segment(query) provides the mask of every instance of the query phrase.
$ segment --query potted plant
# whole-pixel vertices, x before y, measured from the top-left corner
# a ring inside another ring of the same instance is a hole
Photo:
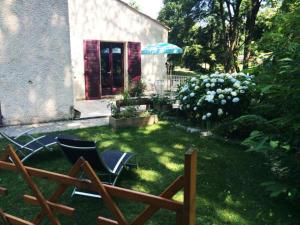
[[[127,106],[123,107],[123,109],[118,108],[115,104],[112,103],[108,106],[110,106],[112,114],[109,118],[109,123],[113,130],[117,130],[121,128],[132,127],[140,127],[154,124],[158,122],[158,118],[157,115],[153,115],[148,111],[138,111],[137,107],[135,106]]]
[[[173,101],[171,100],[170,96],[166,95],[162,95],[156,94],[158,95],[153,95],[152,98],[153,105],[153,109],[160,112],[163,111],[168,111],[172,110],[172,105]]]

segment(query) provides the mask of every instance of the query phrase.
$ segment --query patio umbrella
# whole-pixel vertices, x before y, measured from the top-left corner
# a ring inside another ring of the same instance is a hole
[[[183,49],[173,44],[167,43],[159,43],[157,44],[151,44],[144,47],[141,52],[144,55],[150,55],[167,54],[179,54],[183,53]]]

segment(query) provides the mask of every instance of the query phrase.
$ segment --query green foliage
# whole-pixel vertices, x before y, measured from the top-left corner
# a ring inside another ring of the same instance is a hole
[[[270,18],[273,14],[273,11],[268,9],[273,7],[278,1],[272,1],[248,0],[235,0],[231,1],[225,0],[214,0],[210,1],[202,0],[189,0],[185,1],[171,0],[166,0],[158,18],[162,22],[171,28],[169,41],[183,47],[185,47],[186,51],[182,61],[183,66],[193,69],[208,64],[208,71],[214,71],[218,69],[228,72],[239,71],[242,63],[238,61],[238,56],[244,54],[244,65],[247,66],[249,60],[254,53],[254,48],[251,42],[259,40],[265,30],[269,25]],[[201,55],[199,52],[199,47],[201,47]],[[264,8],[264,10],[259,9]]]
[[[295,154],[295,152],[288,143],[276,138],[277,137],[273,134],[266,135],[264,132],[254,130],[250,135],[250,136],[243,141],[242,144],[248,147],[248,151],[261,153],[264,154],[269,161],[269,165],[274,177],[274,180],[261,183],[270,194],[270,197],[277,197],[282,196],[286,198],[291,200],[296,199],[300,197],[300,184],[299,180],[300,172],[300,157],[299,152]]]
[[[155,94],[157,95],[152,95],[151,97],[153,104],[160,105],[168,105],[173,103],[174,102],[170,97],[169,95],[163,95]]]
[[[130,87],[129,93],[131,97],[141,97],[143,95],[146,88],[146,85],[140,80],[138,81],[137,81],[131,84],[131,89]]]
[[[300,26],[300,4],[296,1],[284,1],[282,7],[273,19],[268,31],[262,37],[258,46],[258,50],[262,52],[268,52],[268,57],[265,59],[263,64],[253,69],[253,73],[257,76],[258,89],[261,91],[261,95],[256,104],[251,107],[250,112],[267,119],[266,123],[276,128],[271,132],[261,129],[254,128],[249,137],[244,140],[243,144],[248,147],[248,150],[263,153],[269,161],[270,169],[273,175],[272,180],[265,183],[263,185],[272,197],[283,196],[289,199],[295,199],[300,197],[300,103]]]
[[[134,8],[134,9],[139,10],[140,7],[139,6],[137,2],[135,1],[137,0],[129,0],[131,1],[127,4],[129,5]]]
[[[249,114],[250,115],[244,115],[235,119],[232,122],[231,120],[220,124],[216,129],[216,132],[220,135],[224,136],[228,138],[241,139],[239,140],[244,139],[248,137],[251,133],[254,130],[266,133],[277,133],[278,131],[276,127],[272,125],[269,121],[262,117],[257,115],[253,115]]]
[[[184,65],[189,68],[193,70],[198,70],[200,66],[199,64],[200,64],[201,52],[202,46],[200,45],[195,45],[197,44],[185,47],[184,52],[182,58]]]
[[[114,118],[121,119],[137,117],[143,117],[151,115],[149,111],[139,111],[137,107],[135,106],[129,106],[123,107],[120,109],[113,103],[111,103],[107,106],[109,106],[111,110],[111,114]]]

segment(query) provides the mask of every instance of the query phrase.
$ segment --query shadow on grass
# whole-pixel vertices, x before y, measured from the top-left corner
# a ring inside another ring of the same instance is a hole
[[[96,141],[100,150],[111,148],[117,148],[121,150],[137,153],[139,168],[131,171],[124,171],[116,185],[136,190],[158,195],[178,176],[183,174],[183,163],[185,151],[192,146],[199,149],[198,157],[197,188],[197,224],[256,224],[260,225],[270,224],[274,225],[285,224],[297,224],[299,217],[297,213],[298,208],[292,207],[286,202],[272,201],[265,193],[259,184],[267,180],[269,176],[263,158],[255,154],[245,153],[240,145],[234,145],[211,138],[204,138],[197,134],[190,134],[170,123],[162,122],[157,125],[138,129],[126,129],[113,133],[108,127],[99,127],[62,132],[78,136],[83,139]],[[31,207],[20,202],[21,195],[29,192],[21,178],[11,173],[0,171],[0,186],[9,187],[10,195],[1,199],[0,206],[7,211],[25,218],[31,218],[39,209]],[[95,220],[98,215],[112,217],[101,200],[77,197],[69,198],[73,188],[69,188],[67,193],[63,195],[60,202],[76,208],[77,212],[75,218],[60,217],[63,224],[95,224]],[[46,151],[39,154],[28,161],[27,165],[62,173],[67,173],[71,166],[56,146],[52,152]],[[120,199],[115,199],[117,203],[128,219],[131,220],[144,209],[144,205]],[[175,214],[161,209],[147,224],[156,225],[161,224],[170,225],[175,223]],[[43,192],[48,197],[57,185],[48,181],[35,179]],[[175,196],[175,200],[182,200],[182,192]],[[7,144],[0,140],[0,146]]]

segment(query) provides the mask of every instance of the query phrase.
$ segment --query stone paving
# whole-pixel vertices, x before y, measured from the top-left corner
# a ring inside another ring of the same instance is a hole
[[[35,134],[36,133],[44,133],[60,131],[91,127],[98,126],[103,126],[108,125],[109,121],[108,117],[103,117],[101,118],[96,118],[80,120],[74,120],[64,121],[54,122],[35,124],[29,125],[9,126],[0,128],[0,132],[5,132],[7,135],[12,136],[17,136],[17,135],[30,129],[34,129],[29,133]],[[1,136],[0,134],[0,138],[2,138]]]
[[[115,102],[115,100],[113,99],[102,99],[98,100],[88,100],[76,101],[74,107],[76,110],[80,111],[81,115],[80,118],[92,118],[99,117],[110,116],[111,115],[111,111],[108,105],[111,102]]]

